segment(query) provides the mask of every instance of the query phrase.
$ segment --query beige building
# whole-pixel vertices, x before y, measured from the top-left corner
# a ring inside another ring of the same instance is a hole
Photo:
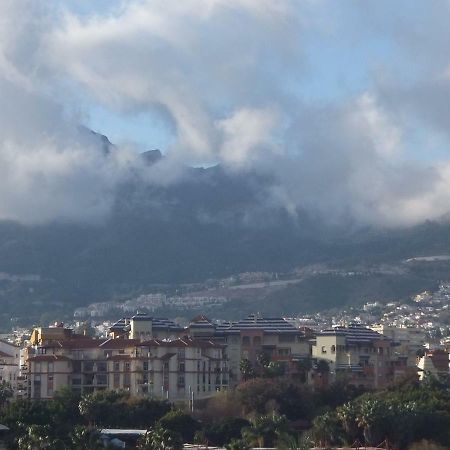
[[[426,340],[425,331],[423,328],[413,327],[397,327],[383,324],[371,326],[371,329],[391,339],[394,343],[393,350],[393,356],[398,358],[405,359],[407,367],[415,367],[418,353],[424,350]]]
[[[166,318],[159,318],[150,316],[147,314],[137,314],[129,318],[122,318],[110,327],[110,337],[115,338],[120,337],[133,339],[146,340],[155,338],[158,339],[173,339],[185,335],[184,329],[172,321]]]
[[[381,388],[390,382],[392,378],[391,361],[391,346],[392,342],[389,338],[361,325],[351,325],[347,327],[337,327],[323,331],[316,336],[316,341],[312,348],[312,355],[317,361],[324,360],[329,364],[331,379],[345,378],[354,386],[372,389]]]
[[[217,391],[228,388],[228,366],[223,346],[211,342],[199,341],[189,338],[179,338],[170,340],[154,339],[143,341],[135,339],[95,339],[69,333],[69,337],[60,341],[55,340],[29,349],[27,360],[29,391],[29,399],[51,399],[57,390],[66,387],[83,394],[101,390],[125,390],[136,396],[150,396],[172,400],[188,400],[193,393],[196,398],[206,397]]]
[[[0,339],[0,383],[5,382],[9,384],[18,398],[22,395],[19,388],[20,362],[20,347],[16,346],[16,345],[5,340]]]
[[[427,376],[431,376],[440,379],[446,379],[450,374],[450,356],[447,350],[436,350],[426,351],[424,355],[418,359],[417,366],[418,376],[421,381]]]
[[[213,323],[205,315],[200,315],[192,319],[188,327],[182,328],[168,319],[156,318],[143,314],[138,314],[130,318],[121,319],[110,328],[111,337],[120,337],[128,339],[138,339],[142,341],[149,339],[174,339],[178,337],[188,336],[196,341],[209,341],[222,346],[229,364],[230,380],[231,385],[237,384],[241,380],[240,365],[241,360],[247,359],[256,367],[257,357],[263,353],[271,360],[284,366],[287,374],[295,374],[297,366],[296,361],[310,358],[311,354],[309,338],[299,329],[283,318],[275,317],[264,317],[257,315],[251,315],[246,318],[236,322]]]
[[[227,322],[216,325],[203,315],[198,316],[192,320],[187,330],[188,334],[199,339],[208,339],[226,346],[232,378],[232,384],[236,384],[241,380],[240,365],[241,360],[246,359],[257,369],[257,362],[259,355],[264,354],[270,361],[279,363],[283,366],[287,376],[297,374],[298,367],[297,362],[311,357],[311,348],[309,340],[305,333],[283,318],[275,317],[265,317],[253,314],[237,322]]]

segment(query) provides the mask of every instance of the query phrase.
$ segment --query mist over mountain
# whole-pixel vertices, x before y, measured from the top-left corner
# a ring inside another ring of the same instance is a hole
[[[248,271],[288,272],[296,267],[317,263],[338,267],[370,266],[385,263],[398,263],[403,259],[421,255],[450,253],[450,225],[431,223],[405,229],[382,231],[375,228],[331,226],[299,210],[295,217],[282,208],[268,205],[265,200],[274,180],[250,172],[231,174],[218,165],[207,168],[185,168],[177,183],[152,185],[137,178],[123,183],[118,189],[111,212],[103,222],[88,224],[57,222],[35,225],[25,225],[11,221],[0,222],[0,272],[18,275],[34,274],[40,277],[41,283],[22,283],[21,289],[1,292],[2,305],[13,313],[40,299],[44,311],[54,302],[68,306],[79,306],[90,302],[125,297],[137,293],[155,290],[155,285],[177,285],[183,283],[202,282],[210,278],[217,278]],[[156,170],[163,158],[158,150],[141,154],[141,163]],[[328,303],[335,304],[346,300],[331,288]],[[290,310],[302,295],[295,296],[291,288]],[[18,295],[21,302],[19,306],[14,300]]]
[[[450,117],[448,110],[450,87],[449,33],[450,3],[439,1],[425,7],[403,0],[348,3],[281,0],[186,0],[177,3],[160,0],[126,0],[119,2],[34,2],[30,0],[7,0],[0,2],[0,266],[0,302],[5,315],[31,304],[33,313],[60,305],[73,305],[140,293],[162,283],[172,286],[247,271],[288,271],[295,267],[316,263],[345,267],[389,263],[416,256],[449,253],[450,181]],[[402,283],[420,289],[439,279],[450,278],[445,263],[422,279],[410,274]],[[385,288],[384,281],[375,283],[387,299],[410,291]],[[367,285],[336,297],[343,299],[371,291]],[[148,144],[163,149],[143,153]]]

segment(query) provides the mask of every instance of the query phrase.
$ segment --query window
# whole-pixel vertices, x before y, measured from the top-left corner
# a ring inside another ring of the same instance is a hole
[[[34,398],[41,398],[41,380],[40,375],[36,375],[34,378],[33,382],[34,390]]]
[[[120,386],[120,374],[118,373],[114,373],[113,380],[113,387],[115,388],[119,388]]]
[[[130,362],[125,362],[124,366],[124,370],[126,371],[130,371]]]
[[[92,372],[94,368],[94,362],[92,361],[87,361],[83,363],[83,371],[86,372]]]
[[[81,373],[81,361],[76,361],[75,359],[72,363],[73,373]]]
[[[107,363],[105,361],[101,361],[97,363],[97,371],[100,372],[106,372],[107,370]]]
[[[278,355],[281,356],[286,356],[290,355],[290,348],[279,348],[278,351]]]
[[[99,374],[97,374],[96,379],[96,384],[99,385],[107,385],[107,375],[103,373]]]
[[[130,373],[125,373],[124,376],[124,388],[130,388],[131,382],[131,380]]]
[[[115,363],[114,361],[114,371],[116,372],[120,371],[120,362],[116,361]]]
[[[83,384],[86,385],[93,385],[94,379],[94,375],[92,374],[84,374]]]
[[[183,362],[181,363],[179,363],[178,371],[181,372],[185,372],[185,363]]]
[[[54,379],[53,375],[49,375],[48,377],[47,384],[47,396],[51,396],[53,395],[53,391],[54,383],[53,385]]]
[[[42,371],[41,363],[40,362],[36,362],[35,365],[35,372],[39,372],[38,373]]]
[[[244,336],[242,339],[242,345],[245,346],[250,346],[250,337],[248,336]]]
[[[183,375],[179,375],[178,380],[178,387],[183,388],[185,387],[185,376]]]
[[[148,371],[149,369],[149,363],[148,361],[144,361],[143,364],[143,369],[144,371]]]
[[[327,353],[326,348],[325,346],[322,346],[321,351],[322,354],[326,354]]]
[[[180,359],[184,359],[185,357],[185,349],[184,347],[180,347],[179,349],[178,347],[178,358]]]
[[[331,353],[333,353],[333,355],[336,351],[336,347],[337,346],[333,345],[331,347]]]
[[[54,363],[52,362],[48,362],[48,372],[51,373],[54,371]]]

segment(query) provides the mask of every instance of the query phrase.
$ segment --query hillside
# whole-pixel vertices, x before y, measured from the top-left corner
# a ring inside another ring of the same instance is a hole
[[[0,278],[0,298],[4,315],[22,315],[32,303],[41,312],[49,309],[69,307],[155,290],[155,285],[175,286],[181,283],[192,283],[248,271],[286,272],[297,266],[320,262],[336,267],[350,267],[360,264],[398,263],[405,259],[418,256],[450,253],[450,225],[429,223],[406,230],[379,231],[366,228],[345,229],[327,226],[299,211],[297,217],[290,216],[284,210],[265,204],[265,197],[272,180],[250,173],[230,174],[216,166],[205,169],[187,169],[179,182],[165,186],[145,185],[137,181],[122,186],[111,214],[103,224],[54,223],[43,225],[27,226],[12,222],[0,222],[0,272],[17,275],[32,274],[40,280],[23,278]],[[320,278],[278,291],[279,306],[289,311],[296,311],[299,297],[307,305],[327,307],[364,297],[386,293],[390,297],[425,288],[438,279],[450,279],[449,262],[441,261],[412,270],[408,276],[377,279],[372,277],[362,280]],[[143,156],[149,164],[157,163],[161,156],[153,152]],[[274,298],[270,297],[260,306],[272,311]],[[397,284],[406,289],[387,288]]]

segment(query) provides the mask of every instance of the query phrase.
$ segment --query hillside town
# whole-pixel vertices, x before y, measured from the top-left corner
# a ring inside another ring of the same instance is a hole
[[[201,313],[182,326],[173,320],[139,312],[112,322],[77,321],[69,326],[59,322],[50,326],[18,331],[4,336],[0,343],[0,379],[10,385],[16,398],[50,399],[64,387],[81,394],[105,390],[124,390],[137,397],[144,396],[190,403],[213,396],[218,392],[236,387],[239,383],[266,367],[285,378],[303,382],[317,389],[343,379],[356,387],[371,390],[384,388],[403,378],[413,376],[420,380],[427,374],[442,379],[449,375],[450,325],[449,303],[450,283],[442,283],[437,291],[420,293],[405,303],[393,302],[386,304],[374,301],[360,307],[292,318],[270,317],[254,314],[236,321],[216,321]]]

